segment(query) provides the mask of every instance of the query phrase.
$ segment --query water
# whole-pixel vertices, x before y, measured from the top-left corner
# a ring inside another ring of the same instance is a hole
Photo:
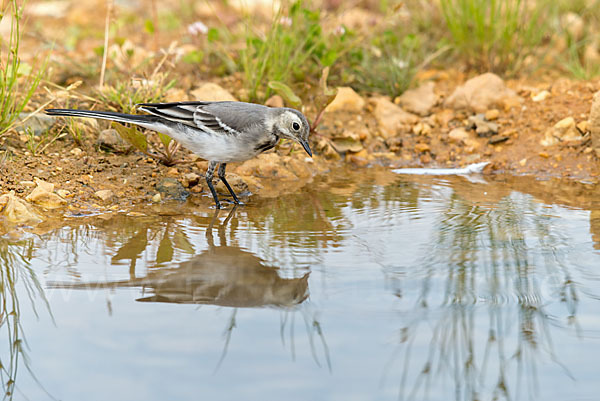
[[[321,179],[298,193],[273,199],[252,198],[249,205],[216,213],[212,210],[174,203],[140,209],[146,215],[118,213],[68,218],[58,224],[44,224],[18,240],[9,234],[0,240],[3,293],[0,350],[4,388],[15,400],[186,400],[191,399],[242,400],[597,400],[599,391],[598,370],[600,355],[600,204],[595,198],[598,189],[590,185],[522,177],[468,178],[404,177],[378,170]]]

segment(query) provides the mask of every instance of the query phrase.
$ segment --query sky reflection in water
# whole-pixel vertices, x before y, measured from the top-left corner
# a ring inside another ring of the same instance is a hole
[[[144,211],[148,217],[131,217],[116,213],[99,217],[66,219],[65,226],[38,232],[22,240],[0,239],[4,311],[0,337],[4,390],[11,391],[16,380],[14,399],[111,400],[198,399],[309,399],[378,400],[595,399],[598,393],[597,362],[600,358],[599,276],[600,206],[594,199],[595,188],[581,184],[516,177],[471,180],[463,178],[402,177],[374,170],[357,177],[316,182],[310,190],[274,199],[254,199],[248,206],[218,213],[175,203]]]

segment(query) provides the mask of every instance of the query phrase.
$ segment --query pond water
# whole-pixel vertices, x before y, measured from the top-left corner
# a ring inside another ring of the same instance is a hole
[[[7,236],[0,239],[2,278],[0,344],[3,389],[16,400],[233,400],[531,400],[597,400],[600,389],[600,204],[597,187],[580,183],[522,177],[403,177],[381,169],[324,176],[299,192],[272,199],[251,198],[248,205],[218,212],[177,202],[145,207],[137,212],[68,217],[59,224],[40,226],[22,238]]]

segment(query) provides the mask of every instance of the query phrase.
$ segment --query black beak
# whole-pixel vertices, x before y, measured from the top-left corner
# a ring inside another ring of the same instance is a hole
[[[304,150],[307,152],[310,157],[312,157],[312,152],[309,146],[308,141],[303,139],[299,139],[299,143],[303,146]]]

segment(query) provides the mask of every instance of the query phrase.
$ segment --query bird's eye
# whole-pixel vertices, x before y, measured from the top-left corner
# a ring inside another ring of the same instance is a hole
[[[300,124],[296,123],[298,122],[293,122],[292,127],[294,131],[298,131],[300,128]]]

